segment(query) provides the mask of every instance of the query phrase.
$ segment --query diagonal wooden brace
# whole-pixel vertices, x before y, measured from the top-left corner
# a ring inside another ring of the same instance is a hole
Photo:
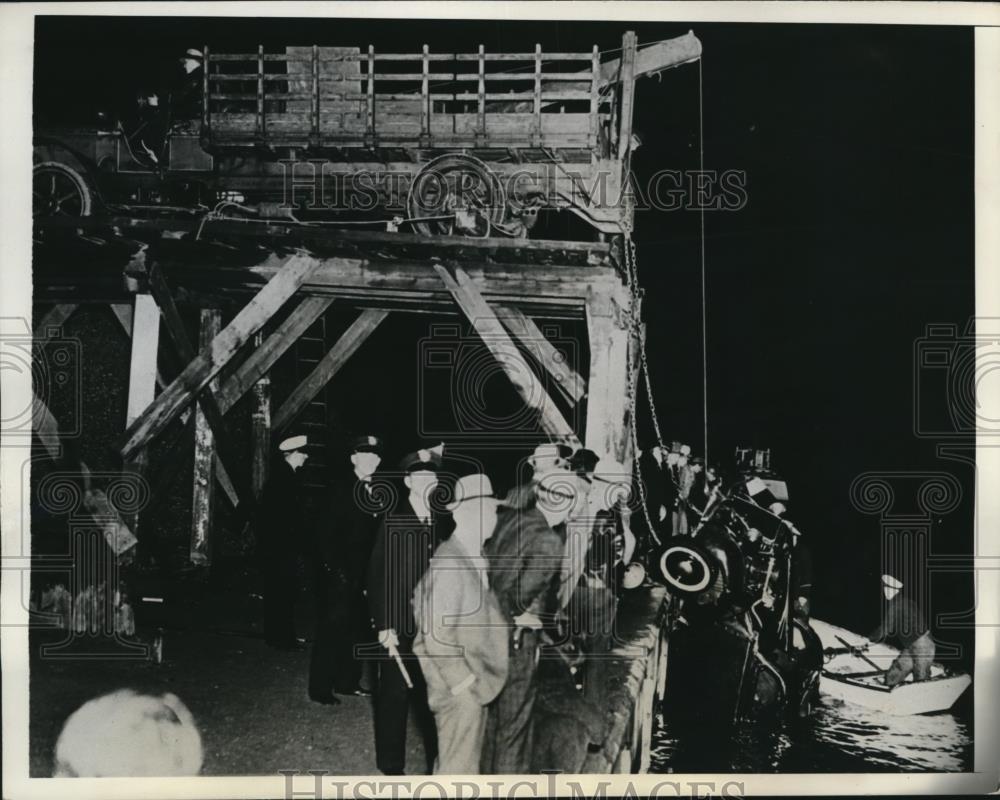
[[[578,403],[586,394],[586,384],[567,362],[564,355],[547,339],[533,319],[524,314],[520,309],[512,306],[494,306],[494,312],[507,329],[521,345],[535,356],[554,380],[561,394],[571,403]]]
[[[126,335],[131,339],[132,333],[133,313],[133,309],[131,305],[123,303],[111,303],[110,307],[115,316]],[[162,392],[166,388],[167,384],[158,368],[157,368],[156,379],[156,384],[157,390]],[[188,408],[181,416],[182,422],[186,425],[191,412]]]
[[[559,438],[574,446],[579,446],[579,441],[574,432],[507,334],[493,310],[483,298],[468,275],[459,268],[455,268],[455,278],[441,265],[435,265],[435,269],[457,304],[473,325],[487,347],[502,367],[526,404],[538,412],[542,429],[551,436]]]
[[[238,463],[234,449],[227,435],[223,414],[212,387],[209,383],[198,397],[197,401],[214,436],[217,453],[215,473],[228,498],[235,508],[240,502],[253,500],[253,495],[246,480],[227,466],[233,467]],[[154,263],[149,270],[148,277],[150,290],[159,308],[168,332],[178,354],[184,363],[190,363],[197,355],[189,338],[169,288],[161,271]]]
[[[295,389],[276,413],[272,422],[272,436],[276,436],[302,411],[388,315],[388,311],[381,309],[368,309],[362,313],[324,356],[309,375]]]
[[[247,358],[216,394],[224,415],[231,409],[250,386],[267,372],[280,357],[322,313],[333,302],[332,298],[306,298],[292,313],[279,330],[275,332]],[[150,507],[157,505],[164,497],[184,461],[181,457],[181,440],[189,438],[193,430],[193,425],[185,428],[185,432],[167,445],[164,463],[153,485]]]
[[[304,254],[298,254],[287,261],[284,265],[213,341],[211,345],[199,354],[128,429],[118,444],[122,457],[127,458],[139,449],[145,446],[171,423],[233,356],[302,285],[319,263],[316,259]]]
[[[36,323],[33,333],[33,345],[42,345],[53,335],[61,331],[63,325],[76,310],[79,306],[75,304],[58,304],[51,309]]]
[[[312,297],[304,300],[292,312],[284,323],[255,350],[225,382],[217,394],[218,401],[223,413],[227,413],[254,384],[267,373],[274,364],[334,302],[332,297]]]

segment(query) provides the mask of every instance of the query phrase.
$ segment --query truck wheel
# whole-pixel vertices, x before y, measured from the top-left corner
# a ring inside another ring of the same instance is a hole
[[[413,179],[408,192],[407,205],[408,215],[416,232],[425,236],[444,235],[459,235],[477,238],[489,237],[492,225],[501,224],[506,214],[506,193],[499,177],[480,159],[464,154],[446,154],[428,162]]]
[[[61,162],[53,161],[45,161],[35,164],[33,171],[32,202],[33,216],[36,221],[48,218],[91,216],[93,207],[93,193],[87,181],[79,171]]]

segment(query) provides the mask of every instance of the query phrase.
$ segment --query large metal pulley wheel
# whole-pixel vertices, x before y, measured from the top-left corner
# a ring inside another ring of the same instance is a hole
[[[411,182],[407,200],[407,210],[413,229],[424,235],[457,235],[484,238],[490,235],[493,226],[502,224],[506,211],[506,194],[501,180],[485,163],[475,157],[462,154],[446,154],[427,163]]]
[[[682,543],[668,542],[659,557],[658,563],[660,575],[670,590],[684,596],[694,596],[706,590],[714,584],[717,576],[718,567],[715,559],[704,549],[692,543]]]
[[[85,178],[80,172],[66,164],[55,161],[46,161],[35,164],[33,171],[32,196],[32,208],[34,221],[39,222],[49,219],[70,219],[88,216],[93,212],[93,194]],[[72,233],[75,229],[69,228],[64,232]]]

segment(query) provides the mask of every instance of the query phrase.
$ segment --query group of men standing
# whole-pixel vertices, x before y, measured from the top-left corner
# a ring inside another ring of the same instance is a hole
[[[404,774],[407,724],[411,706],[421,722],[435,721],[423,729],[429,767],[441,774],[520,773],[532,771],[537,671],[543,646],[561,641],[570,600],[582,593],[600,597],[610,621],[614,614],[612,566],[629,560],[636,544],[626,525],[618,524],[618,548],[600,541],[601,519],[627,500],[627,487],[617,494],[609,489],[628,480],[619,464],[599,471],[597,454],[557,444],[541,444],[528,460],[533,474],[501,500],[486,474],[463,475],[447,486],[440,484],[443,447],[422,449],[406,456],[399,465],[402,492],[380,468],[382,442],[367,434],[351,442],[350,468],[334,482],[328,513],[313,524],[318,620],[310,667],[309,698],[335,706],[341,693],[367,694],[361,677],[367,664],[374,701],[376,765],[386,775]],[[305,461],[306,437],[297,436],[280,443],[281,458],[263,495],[259,547],[269,579],[265,624],[267,641],[275,647],[298,647],[291,621],[292,584],[289,560],[275,543],[296,535],[295,526],[308,531],[310,522],[286,515],[290,505],[301,515],[305,506],[295,473]],[[270,512],[280,506],[285,516]]]
[[[706,465],[704,457],[691,455],[691,446],[675,441],[669,446],[654,445],[649,451],[640,453],[640,466],[645,491],[648,513],[654,527],[672,535],[688,534],[712,498],[713,494],[721,490],[719,470],[711,465]]]

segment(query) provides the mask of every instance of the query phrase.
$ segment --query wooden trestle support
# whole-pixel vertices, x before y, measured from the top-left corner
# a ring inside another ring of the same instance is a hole
[[[631,459],[630,414],[626,389],[630,351],[628,339],[631,297],[611,260],[611,248],[603,243],[491,240],[442,237],[430,249],[426,237],[396,233],[393,238],[405,251],[424,257],[384,258],[359,254],[320,257],[300,250],[285,258],[274,253],[255,266],[201,265],[196,255],[214,253],[211,243],[192,251],[171,247],[169,242],[139,247],[124,267],[95,265],[90,276],[71,275],[53,258],[36,265],[36,303],[55,302],[36,326],[36,339],[54,336],[80,303],[108,302],[132,342],[125,432],[116,444],[125,472],[148,478],[147,452],[150,445],[166,436],[167,458],[157,460],[169,466],[151,483],[149,507],[155,507],[171,478],[182,440],[173,424],[179,417],[195,440],[191,561],[201,566],[211,563],[211,520],[216,485],[232,507],[253,503],[264,482],[271,446],[390,313],[427,312],[464,315],[504,370],[524,402],[535,411],[541,430],[553,440],[586,445],[603,457],[629,467]],[[357,318],[278,408],[270,408],[269,370],[334,302],[360,311]],[[571,369],[534,320],[538,318],[586,320],[590,358],[586,380]],[[226,432],[225,417],[246,393],[252,392],[252,452],[238,446]],[[175,355],[184,366],[173,382],[165,383],[157,368],[161,323]],[[566,405],[586,404],[584,430],[574,430],[545,388],[553,385]],[[177,305],[197,306],[202,317],[198,342],[189,340]],[[224,327],[220,307],[248,294],[251,298]],[[265,337],[264,327],[288,302],[297,304],[283,323]],[[138,537],[139,513],[121,520],[129,545]],[[526,349],[545,374],[538,375],[521,353]],[[59,425],[49,412],[39,416],[54,432]],[[429,250],[459,257],[444,260],[428,255]],[[219,376],[239,352],[238,366]],[[369,235],[378,248],[384,235]]]
[[[70,271],[64,259],[47,256],[35,264],[35,302],[52,305],[35,327],[36,342],[55,335],[80,303],[109,304],[131,343],[126,429],[114,446],[127,474],[148,480],[150,499],[142,514],[158,507],[181,466],[184,441],[194,440],[190,561],[200,567],[211,565],[216,488],[233,508],[254,503],[266,478],[270,452],[279,437],[391,313],[459,314],[467,319],[551,440],[585,445],[631,474],[633,420],[628,388],[635,375],[637,350],[629,341],[637,308],[606,243],[482,240],[442,237],[431,245],[424,236],[393,234],[402,255],[385,257],[388,236],[372,235],[370,256],[353,241],[350,253],[323,256],[301,250],[280,257],[276,248],[260,263],[233,266],[220,262],[217,244],[168,240],[136,247],[131,256],[89,261],[87,274]],[[658,667],[660,595],[635,619],[648,627],[634,633],[628,652],[606,654],[620,691],[613,697],[609,735],[602,750],[587,757],[588,772],[643,770],[648,764],[648,739],[652,721],[651,688]],[[333,304],[353,310],[357,317],[278,407],[272,409],[269,374],[275,364]],[[535,319],[585,321],[590,355],[585,376],[578,375],[546,335]],[[98,494],[101,517],[115,519],[115,552],[126,555],[142,536],[140,512],[121,516]],[[250,444],[233,441],[224,420],[242,398],[250,393]],[[36,397],[37,428],[51,456],[59,455],[58,422]],[[181,368],[172,382],[165,382],[157,367],[161,349],[160,325]],[[178,305],[200,311],[198,341],[189,339]],[[560,405],[586,411],[572,414],[576,428],[562,415]],[[226,325],[235,299],[250,297]],[[154,442],[158,445],[155,470],[146,456]]]

